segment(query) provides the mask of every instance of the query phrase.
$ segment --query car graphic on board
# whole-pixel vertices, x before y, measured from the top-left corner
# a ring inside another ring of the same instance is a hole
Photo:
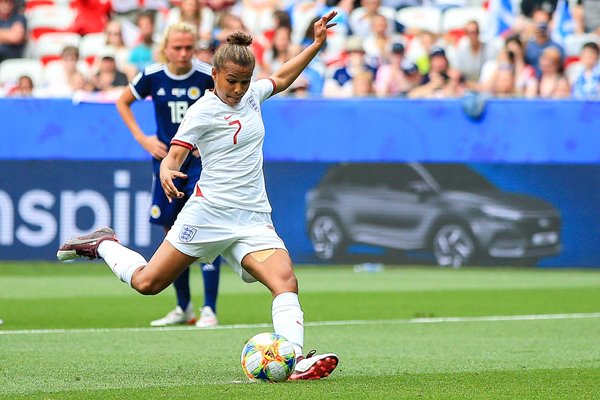
[[[560,239],[561,219],[559,211],[546,201],[527,195],[504,192],[465,164],[417,163],[349,163],[332,166],[319,183],[307,193],[307,206],[306,215],[308,234],[317,258],[326,261],[338,261],[352,244],[365,244],[399,250],[424,250],[432,253],[438,265],[458,267],[482,261],[511,259],[525,264],[534,264],[541,258],[558,254],[562,248]]]

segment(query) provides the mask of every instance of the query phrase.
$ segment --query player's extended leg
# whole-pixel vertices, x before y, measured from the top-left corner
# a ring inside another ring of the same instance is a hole
[[[304,318],[298,298],[298,284],[289,255],[284,249],[270,249],[247,254],[242,261],[242,265],[247,272],[272,291],[273,297],[272,311],[273,325],[275,332],[282,335],[293,344],[298,358],[295,370],[290,379],[297,380],[320,379],[326,377],[337,367],[339,361],[338,356],[332,353],[320,355],[315,355],[314,351],[309,352],[306,357],[302,357],[302,351],[304,339]]]
[[[204,291],[204,304],[201,310],[200,317],[196,323],[196,326],[202,328],[216,326],[218,322],[216,315],[216,304],[217,300],[220,274],[221,258],[219,255],[211,264],[202,264],[201,269],[203,277]]]
[[[163,318],[150,321],[151,326],[159,327],[186,324],[194,324],[196,321],[196,316],[194,306],[191,301],[191,294],[189,281],[190,269],[188,268],[183,270],[177,279],[172,283],[176,293],[177,303],[175,308],[167,313]]]
[[[182,272],[173,283],[176,294],[177,304],[175,308],[167,313],[164,317],[150,322],[151,326],[159,327],[183,324],[194,324],[196,321],[196,314],[191,299],[191,293],[189,280],[190,272],[189,268],[182,271]],[[163,226],[164,233],[167,234],[171,227],[172,226]],[[168,213],[172,213],[173,211],[163,206],[164,210],[168,211]],[[163,218],[170,218],[170,220],[174,219],[168,215],[163,215]],[[151,222],[156,222],[151,220]]]
[[[113,230],[109,228],[101,228],[88,235],[84,235],[69,239],[60,247],[56,257],[61,261],[66,261],[82,257],[92,259],[103,258],[110,268],[123,282],[127,283],[140,293],[146,295],[153,295],[159,293],[172,283],[181,273],[185,269],[197,259],[186,255],[173,247],[170,243],[165,240],[154,254],[150,261],[146,261],[142,255],[118,243]]]

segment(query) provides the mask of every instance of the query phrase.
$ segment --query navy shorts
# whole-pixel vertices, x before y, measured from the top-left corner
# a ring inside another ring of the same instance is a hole
[[[171,227],[188,199],[195,193],[195,187],[200,175],[200,168],[191,167],[187,170],[182,168],[182,172],[187,173],[187,178],[183,179],[179,178],[174,180],[175,185],[179,190],[185,194],[183,198],[179,199],[174,199],[170,204],[160,184],[160,176],[158,172],[154,172],[153,178],[152,195],[152,201],[150,209],[150,222],[162,226]]]

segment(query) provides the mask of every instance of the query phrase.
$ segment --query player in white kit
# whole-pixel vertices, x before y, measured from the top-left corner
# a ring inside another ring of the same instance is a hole
[[[165,193],[171,201],[185,195],[174,186],[173,179],[186,177],[179,169],[190,152],[197,146],[202,158],[202,170],[194,196],[189,199],[163,242],[150,261],[146,261],[141,255],[119,244],[111,228],[101,228],[90,234],[70,239],[58,250],[58,260],[65,261],[79,257],[103,258],[117,276],[142,294],[157,294],[173,282],[182,271],[198,259],[210,261],[221,254],[246,282],[259,281],[271,291],[273,296],[272,313],[274,331],[286,337],[294,346],[298,359],[295,370],[290,379],[320,379],[328,376],[338,365],[338,356],[332,353],[317,355],[312,351],[303,357],[304,319],[298,298],[298,284],[289,255],[282,240],[277,234],[271,220],[271,208],[266,193],[262,167],[263,162],[262,147],[265,133],[260,106],[263,101],[289,87],[325,44],[328,29],[336,24],[330,23],[336,14],[334,10],[314,23],[314,42],[269,77],[250,84],[256,62],[249,47],[253,38],[240,31],[227,36],[227,44],[218,49],[214,59],[212,74],[215,84],[214,92],[206,94],[189,108],[172,142],[168,154],[160,164],[160,180]]]

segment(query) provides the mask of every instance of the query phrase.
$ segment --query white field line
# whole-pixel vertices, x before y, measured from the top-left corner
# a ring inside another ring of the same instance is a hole
[[[426,318],[403,319],[391,320],[357,320],[335,321],[305,322],[305,326],[311,327],[328,326],[334,326],[396,324],[426,324],[472,322],[491,322],[514,321],[562,320],[577,319],[591,319],[600,318],[600,312],[598,313],[541,314],[527,315],[489,316],[471,317],[448,317]],[[271,323],[260,323],[258,324],[245,324],[221,325],[210,328],[204,328],[200,329],[193,326],[161,327],[117,328],[60,329],[13,330],[0,330],[0,336],[5,335],[57,334],[88,333],[136,332],[179,331],[218,330],[272,328]]]

